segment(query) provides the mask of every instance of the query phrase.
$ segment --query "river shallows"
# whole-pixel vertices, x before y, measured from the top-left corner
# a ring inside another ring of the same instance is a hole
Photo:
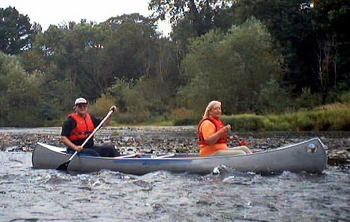
[[[157,172],[141,176],[136,176],[107,171],[103,171],[95,173],[72,175],[54,170],[34,170],[31,166],[31,152],[18,152],[0,151],[0,221],[201,221],[347,221],[350,216],[350,211],[348,205],[350,201],[350,176],[349,169],[329,166],[325,172],[319,175],[284,173],[272,176],[264,176],[253,174],[244,174],[236,172],[223,172],[217,175],[209,174],[204,176],[184,174],[173,174],[166,172]],[[57,140],[58,129],[47,129],[48,140]],[[25,134],[28,130],[13,129],[14,133]],[[163,139],[162,135],[157,135],[157,139],[152,140],[154,144]],[[34,134],[44,132],[39,130],[29,130]],[[100,135],[110,135],[109,131],[102,131]],[[138,136],[139,132],[130,131],[136,133],[130,136]],[[22,142],[22,136],[17,139]],[[4,131],[9,134],[9,129]]]
[[[150,221],[297,221],[346,221],[350,216],[348,204],[350,200],[350,186],[349,170],[330,167],[323,174],[319,175],[285,173],[272,176],[264,176],[252,174],[243,174],[235,172],[223,172],[218,175],[209,174],[204,176],[184,174],[172,174],[165,172],[157,172],[141,176],[135,176],[106,171],[88,174],[71,175],[54,170],[35,170],[31,168],[31,153],[25,152],[0,152],[0,215],[1,221]]]

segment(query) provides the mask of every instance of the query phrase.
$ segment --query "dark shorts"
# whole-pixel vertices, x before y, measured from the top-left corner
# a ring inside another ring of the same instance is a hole
[[[83,152],[77,153],[81,156],[94,156],[109,157],[113,157],[120,156],[120,154],[119,150],[114,147],[116,146],[110,145],[95,145],[92,147],[88,148],[84,148]],[[75,153],[76,152],[72,149],[71,148],[67,148],[67,152],[71,154]]]

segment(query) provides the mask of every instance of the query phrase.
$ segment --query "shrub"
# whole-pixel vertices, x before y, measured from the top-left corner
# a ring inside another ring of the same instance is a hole
[[[123,124],[137,124],[142,123],[148,121],[149,117],[150,117],[150,113],[147,111],[142,111],[138,112],[127,113],[129,112],[122,113],[119,113],[116,117],[117,122]]]
[[[262,128],[263,125],[262,120],[262,116],[260,116],[253,114],[244,114],[240,115],[224,116],[222,118],[223,121],[232,126],[233,130],[244,131],[256,131]]]
[[[317,95],[312,93],[310,88],[303,88],[302,91],[302,93],[299,98],[297,98],[295,102],[297,108],[304,108],[309,110],[313,108],[318,105],[320,103]]]
[[[202,117],[198,116],[200,115],[196,113],[192,110],[191,110],[184,108],[179,108],[173,110],[170,115],[172,120],[174,121],[174,125],[197,125],[201,119]]]
[[[262,119],[263,121],[263,126],[262,130],[267,131],[291,131],[290,124],[284,116],[270,115],[268,116],[267,116]]]
[[[98,99],[95,103],[90,105],[89,110],[92,113],[100,118],[103,118],[108,113],[111,106],[114,105],[114,101],[113,100],[110,96],[102,95],[102,97]]]

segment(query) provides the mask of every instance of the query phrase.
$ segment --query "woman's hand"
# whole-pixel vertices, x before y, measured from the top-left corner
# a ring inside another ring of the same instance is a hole
[[[231,130],[231,126],[228,124],[221,129],[219,130],[223,133],[227,133]]]

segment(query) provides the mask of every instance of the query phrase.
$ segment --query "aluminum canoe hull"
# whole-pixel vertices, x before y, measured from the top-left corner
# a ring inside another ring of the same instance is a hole
[[[198,155],[190,154],[176,154],[170,157],[151,158],[150,156],[138,158],[122,157],[113,158],[103,157],[77,156],[69,163],[67,171],[88,172],[94,172],[102,170],[107,170],[116,171],[129,174],[141,175],[156,171],[168,171],[178,173],[186,172],[200,174],[210,174],[217,166],[224,166],[227,168],[242,172],[271,173],[277,173],[285,171],[296,172],[321,173],[325,170],[327,163],[327,156],[325,146],[318,137],[309,140],[275,149],[271,149],[264,151],[246,155],[226,156],[198,157]],[[65,148],[58,147],[42,143],[38,143],[32,154],[32,164],[34,169],[55,169],[62,164],[68,161],[70,154],[66,154]]]

